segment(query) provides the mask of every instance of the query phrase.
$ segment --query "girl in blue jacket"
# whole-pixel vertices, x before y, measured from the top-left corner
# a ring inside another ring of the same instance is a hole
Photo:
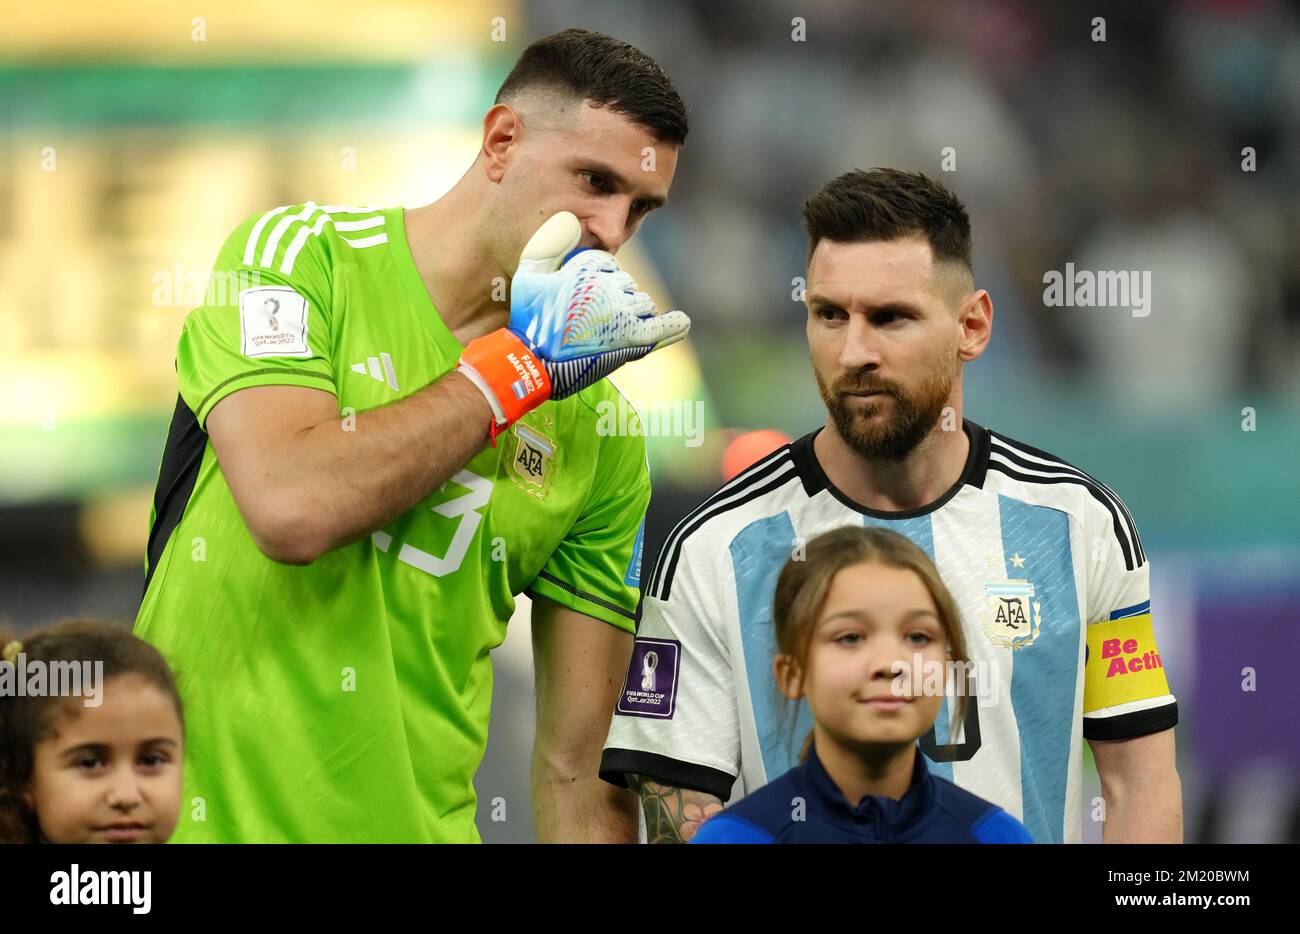
[[[844,527],[821,535],[808,544],[803,561],[793,558],[783,567],[776,587],[774,614],[778,652],[772,667],[780,690],[791,702],[806,698],[814,723],[798,766],[706,821],[691,843],[1033,843],[1023,824],[997,806],[929,772],[916,740],[931,730],[941,708],[948,671],[959,688],[968,658],[956,605],[927,554],[902,535],[882,528]],[[953,725],[963,722],[967,697],[960,693]]]

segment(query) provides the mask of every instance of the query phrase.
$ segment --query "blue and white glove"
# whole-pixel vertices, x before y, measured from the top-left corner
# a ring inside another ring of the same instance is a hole
[[[652,301],[608,252],[591,249],[572,252],[581,238],[581,224],[571,212],[560,212],[546,221],[526,244],[511,285],[511,312],[508,327],[470,343],[458,367],[485,393],[496,417],[494,435],[547,398],[563,399],[596,382],[623,364],[684,338],[690,328],[689,318],[679,310],[658,314]]]
[[[681,310],[658,314],[653,300],[638,288],[630,275],[621,271],[614,256],[605,251],[590,249],[571,254],[581,237],[581,226],[574,214],[564,211],[553,216],[538,230],[524,250],[511,286],[511,313],[509,327],[544,361],[552,382],[551,399],[563,399],[602,378],[621,365],[684,338],[691,324]]]

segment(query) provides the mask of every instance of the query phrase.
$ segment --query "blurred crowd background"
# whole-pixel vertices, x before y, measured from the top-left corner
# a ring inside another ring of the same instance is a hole
[[[422,205],[449,188],[475,157],[482,115],[519,52],[534,38],[574,25],[607,32],[643,48],[672,75],[693,116],[669,204],[619,256],[664,306],[685,308],[694,322],[688,343],[619,372],[619,386],[643,407],[699,403],[704,435],[651,438],[655,494],[647,529],[646,568],[671,525],[718,483],[727,447],[748,430],[806,434],[825,417],[808,364],[796,279],[805,272],[800,203],[826,180],[852,167],[891,166],[923,171],[955,189],[972,213],[976,278],[995,302],[994,341],[966,370],[967,417],[1064,457],[1102,479],[1128,502],[1150,557],[1157,637],[1182,716],[1177,737],[1189,841],[1300,841],[1300,731],[1296,727],[1300,586],[1300,15],[1293,4],[1260,0],[1059,3],[824,0],[479,3],[396,0],[186,4],[156,0],[5,5],[0,26],[0,617],[22,630],[78,614],[132,622],[141,594],[149,504],[175,394],[174,343],[227,233],[249,214],[292,202]],[[533,719],[526,597],[498,657],[491,743],[477,782],[482,802],[504,798],[506,821],[479,820],[485,841],[532,840],[526,773]],[[1150,315],[1136,318],[1125,308],[1048,306],[1044,273],[1074,269],[1150,271]],[[1090,762],[1085,802],[1098,792]]]

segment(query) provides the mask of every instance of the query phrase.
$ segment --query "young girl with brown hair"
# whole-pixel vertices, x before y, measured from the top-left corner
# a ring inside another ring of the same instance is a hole
[[[166,842],[176,827],[180,807],[183,754],[182,706],[170,667],[158,651],[123,628],[97,621],[70,620],[20,638],[0,633],[0,843]]]
[[[809,543],[801,560],[793,558],[783,567],[776,586],[774,613],[778,650],[772,666],[779,689],[791,701],[806,699],[814,722],[800,765],[705,822],[691,843],[1032,843],[1024,825],[1000,808],[929,772],[916,741],[932,729],[944,700],[944,685],[950,680],[961,687],[968,662],[957,606],[927,555],[903,535],[885,529],[854,526],[827,532]],[[953,723],[960,723],[967,699],[962,693]]]

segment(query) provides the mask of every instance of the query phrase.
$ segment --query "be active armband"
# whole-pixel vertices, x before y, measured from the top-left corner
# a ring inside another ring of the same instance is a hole
[[[552,387],[550,376],[544,364],[515,333],[504,327],[468,343],[456,369],[466,376],[484,395],[492,409],[494,417],[489,429],[490,442],[495,448],[495,438],[520,418],[550,398]]]
[[[1170,693],[1160,654],[1154,638],[1152,615],[1148,613],[1095,623],[1087,626],[1084,698],[1084,715],[1091,714],[1098,710],[1166,696]]]

